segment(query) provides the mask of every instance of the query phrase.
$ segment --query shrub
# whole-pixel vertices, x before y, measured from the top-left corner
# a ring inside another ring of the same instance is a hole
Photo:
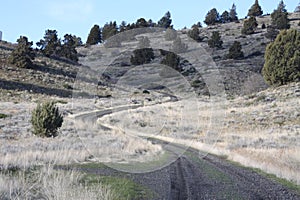
[[[164,57],[165,56],[163,60],[162,59],[161,64],[166,65],[178,71],[181,71],[181,69],[179,65],[180,65],[180,57],[177,55],[175,53],[162,50],[161,49],[161,53]]]
[[[221,37],[218,31],[214,31],[212,34],[211,38],[212,39],[208,40],[208,44],[210,48],[218,48],[218,49],[222,48],[223,40],[222,42]]]
[[[31,121],[33,128],[33,134],[43,137],[56,137],[58,134],[58,129],[62,126],[63,118],[63,117],[59,112],[58,108],[56,107],[54,102],[46,102],[42,104],[38,104],[36,108],[33,110],[32,114]]]
[[[241,32],[243,33],[241,34],[249,35],[254,33],[256,28],[257,28],[258,25],[255,17],[250,17],[250,18],[244,21],[244,23],[243,28]]]
[[[165,33],[165,39],[168,41],[172,41],[176,39],[177,38],[177,34],[176,30],[168,28]]]
[[[240,43],[241,42],[235,41],[233,45],[231,46],[229,50],[229,55],[228,53],[227,58],[232,59],[240,59],[244,57],[244,53],[242,51],[242,47]]]
[[[133,51],[134,55],[132,56],[131,57],[130,62],[131,60],[131,64],[136,65],[140,65],[150,63],[153,58],[154,60],[154,53],[152,48],[146,48],[142,49],[137,49]]]
[[[264,78],[267,83],[271,85],[283,85],[289,83],[289,82],[300,81],[300,51],[299,53],[300,45],[300,33],[296,30],[284,30],[276,37],[275,41],[269,44],[266,49],[265,56],[265,63],[262,72]]]

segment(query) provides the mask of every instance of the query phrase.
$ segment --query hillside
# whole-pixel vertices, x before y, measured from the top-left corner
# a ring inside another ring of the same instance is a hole
[[[179,190],[174,184],[184,187],[184,196],[188,195],[189,185],[184,185],[185,178],[195,191],[201,190],[193,184],[193,177],[205,185],[207,195],[214,192],[211,188],[216,183],[219,197],[235,198],[235,189],[242,188],[242,197],[265,197],[270,193],[274,199],[281,191],[287,191],[281,197],[297,197],[296,193],[277,183],[264,178],[252,171],[231,163],[232,160],[248,167],[256,168],[288,180],[290,185],[299,192],[300,176],[299,144],[300,118],[300,83],[292,83],[279,87],[268,87],[261,74],[266,46],[270,41],[265,36],[267,29],[262,29],[262,24],[270,24],[270,15],[257,17],[258,27],[253,35],[241,35],[244,20],[200,28],[200,36],[206,38],[201,42],[196,42],[188,36],[189,29],[177,30],[176,34],[187,47],[184,52],[172,54],[173,42],[165,39],[166,30],[153,28],[135,29],[121,33],[112,37],[103,44],[77,47],[79,62],[74,64],[71,60],[46,57],[36,50],[37,56],[32,67],[28,69],[21,68],[8,64],[7,59],[16,45],[0,40],[0,183],[11,179],[15,181],[5,170],[35,169],[37,165],[52,164],[68,170],[75,166],[87,175],[87,180],[93,182],[89,176],[99,175],[99,171],[106,176],[119,176],[119,172],[103,167],[103,163],[117,170],[127,172],[121,175],[126,180],[130,177],[144,184],[149,177],[147,173],[159,169],[154,176],[156,180],[147,182],[152,188],[157,188],[157,183],[164,183],[169,180],[176,194]],[[41,138],[33,135],[30,119],[32,111],[38,103],[51,99],[56,102],[64,118],[58,137],[52,138]],[[245,58],[239,60],[227,59],[228,50],[235,41],[240,41]],[[209,48],[207,41],[214,31],[219,31],[224,46],[220,49]],[[147,47],[153,48],[152,57],[146,63],[143,57],[146,51],[136,51],[140,46],[140,41],[146,38],[150,39]],[[291,27],[300,31],[300,13],[289,13]],[[194,172],[208,176],[209,183],[204,183],[205,178],[194,176]],[[140,176],[125,174],[128,172],[148,172]],[[133,64],[134,56],[139,63],[140,56],[143,64]],[[207,171],[199,173],[199,163]],[[160,171],[170,178],[160,177]],[[223,194],[229,188],[233,194]],[[0,185],[0,198],[4,187]],[[164,187],[158,188],[159,192],[164,192]],[[239,186],[232,180],[238,180]],[[253,191],[248,188],[250,183]],[[265,188],[260,190],[260,184]]]

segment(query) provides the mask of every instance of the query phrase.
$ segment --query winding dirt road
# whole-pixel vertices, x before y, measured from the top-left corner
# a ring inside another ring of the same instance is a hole
[[[108,167],[99,169],[77,168],[79,170],[100,175],[119,176],[124,176],[131,179],[140,184],[152,190],[154,194],[153,199],[168,199],[172,200],[195,199],[253,199],[257,200],[262,199],[274,199],[295,200],[300,199],[300,195],[276,182],[265,177],[249,169],[235,165],[225,160],[212,155],[201,154],[198,150],[181,146],[181,145],[167,143],[163,141],[147,138],[154,143],[158,143],[162,145],[165,151],[178,158],[168,166],[146,173],[131,173],[121,172]],[[126,106],[115,109],[110,109],[79,115],[75,118],[90,122],[96,120],[102,116],[128,109],[134,109],[140,106]],[[183,152],[183,147],[185,153],[182,155],[178,155],[178,152]]]

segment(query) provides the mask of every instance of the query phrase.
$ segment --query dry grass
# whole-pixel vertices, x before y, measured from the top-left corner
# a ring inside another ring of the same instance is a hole
[[[100,183],[89,185],[81,182],[83,176],[81,173],[74,171],[64,171],[54,170],[52,166],[48,165],[43,167],[39,170],[31,172],[20,171],[13,175],[5,174],[0,174],[0,199],[6,200],[7,199],[14,200],[45,199],[57,200],[66,199],[102,199],[100,200],[118,199],[117,195],[113,193],[109,186],[105,186]]]

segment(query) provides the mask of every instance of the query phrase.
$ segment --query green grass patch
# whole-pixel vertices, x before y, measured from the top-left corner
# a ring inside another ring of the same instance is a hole
[[[0,114],[0,119],[3,119],[9,117],[9,115],[1,113]]]
[[[118,195],[118,200],[137,199],[152,199],[153,197],[153,193],[148,189],[134,182],[133,181],[123,177],[103,176],[97,176],[94,174],[88,174],[84,176],[84,177],[81,181],[88,185],[101,184],[110,186],[114,193]]]

